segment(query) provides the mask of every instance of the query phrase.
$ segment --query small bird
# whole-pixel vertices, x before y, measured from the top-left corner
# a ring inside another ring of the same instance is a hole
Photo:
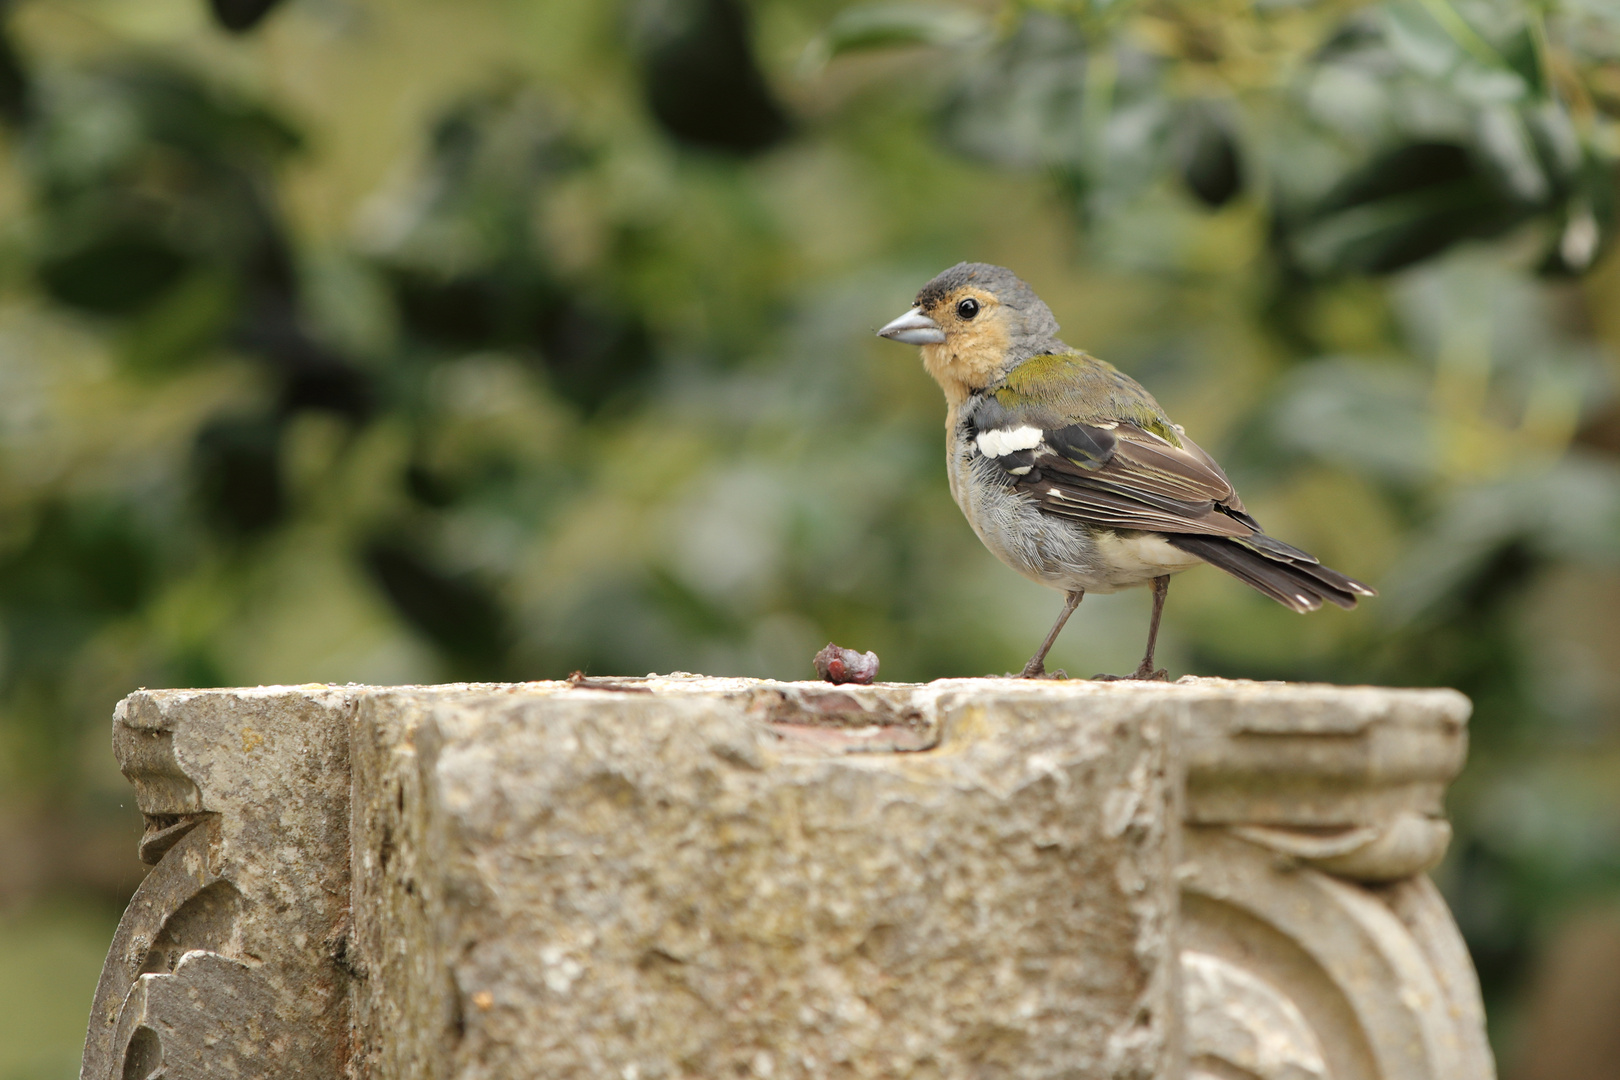
[[[952,495],[985,546],[1016,572],[1065,594],[1063,610],[1020,676],[1043,677],[1046,655],[1086,592],[1108,593],[1152,583],[1153,606],[1145,657],[1131,679],[1166,679],[1168,673],[1153,666],[1156,638],[1171,574],[1209,562],[1298,613],[1317,610],[1325,600],[1347,609],[1375,590],[1323,565],[1308,553],[1268,536],[1245,508],[1220,466],[1169,419],[1146,389],[1116,368],[1060,341],[1055,316],[1026,283],[1003,267],[964,261],[925,284],[911,309],[876,332],[881,337],[920,347],[924,367],[943,389],[947,403],[948,473]]]

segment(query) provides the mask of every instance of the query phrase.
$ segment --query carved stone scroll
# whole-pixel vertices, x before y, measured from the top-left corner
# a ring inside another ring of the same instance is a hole
[[[121,702],[114,717],[113,743],[148,824],[140,855],[156,864],[131,901],[116,934],[94,999],[81,1070],[81,1080],[178,1080],[195,1077],[334,1077],[342,1075],[348,1044],[348,977],[334,957],[344,945],[348,902],[349,730],[354,694],[322,687],[263,690],[138,692]]]
[[[1489,1080],[1494,1074],[1476,978],[1450,914],[1424,871],[1439,862],[1450,836],[1440,799],[1465,758],[1468,701],[1456,692],[1266,685],[1236,686],[1198,681],[1185,702],[1181,744],[1186,770],[1181,927],[1191,1074],[1194,1080],[1328,1078],[1338,1080]],[[1218,687],[1216,702],[1201,698],[1205,686]]]

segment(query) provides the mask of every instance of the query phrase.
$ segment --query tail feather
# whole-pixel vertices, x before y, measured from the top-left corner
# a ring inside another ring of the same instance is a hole
[[[1355,607],[1359,597],[1377,595],[1370,587],[1319,563],[1312,557],[1300,551],[1302,558],[1281,553],[1277,548],[1287,548],[1284,544],[1261,545],[1259,550],[1244,541],[1223,537],[1171,533],[1164,538],[1173,546],[1196,556],[1223,570],[1292,610],[1302,612],[1318,610],[1325,600],[1346,609]],[[1255,539],[1271,540],[1262,534]]]

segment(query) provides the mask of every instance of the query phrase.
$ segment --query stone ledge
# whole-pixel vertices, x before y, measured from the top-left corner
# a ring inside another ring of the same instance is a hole
[[[1173,790],[1164,725],[1126,710],[1055,710],[1053,689],[987,695],[953,686],[852,688],[689,679],[635,683],[654,692],[576,689],[434,697],[382,692],[361,703],[356,758],[357,849],[393,852],[356,869],[357,908],[377,912],[358,949],[378,973],[355,997],[367,1064],[377,1075],[960,1076],[991,1067],[1004,1076],[1157,1076],[1170,1068],[1172,1049]],[[896,731],[928,733],[925,752],[880,752]]]
[[[1439,799],[1464,758],[1468,701],[1456,693],[1185,679],[1175,685],[974,679],[864,687],[676,676],[560,683],[389,688],[319,686],[136,693],[119,706],[113,738],[150,824],[141,850],[157,864],[119,929],[91,1018],[84,1077],[264,1075],[309,1076],[684,1075],[1017,1076],[1490,1077],[1476,986],[1448,915],[1422,873],[1449,838]]]

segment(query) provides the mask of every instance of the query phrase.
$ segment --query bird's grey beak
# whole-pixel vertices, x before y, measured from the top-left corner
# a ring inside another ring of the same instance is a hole
[[[906,313],[890,322],[877,331],[878,336],[911,345],[939,344],[945,342],[945,332],[936,322],[923,313],[920,308],[913,308]]]

